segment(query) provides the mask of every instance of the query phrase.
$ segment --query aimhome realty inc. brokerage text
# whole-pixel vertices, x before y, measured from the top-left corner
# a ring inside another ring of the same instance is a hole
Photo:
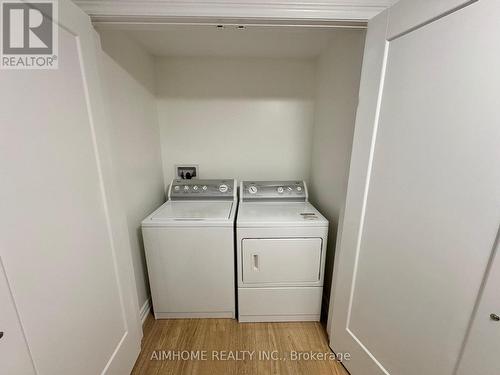
[[[247,361],[251,361],[255,360],[264,361],[341,361],[350,361],[351,357],[350,353],[316,352],[317,351],[290,351],[282,352],[278,351],[234,350],[214,350],[210,351],[206,350],[153,350],[150,356],[150,360],[155,361]]]

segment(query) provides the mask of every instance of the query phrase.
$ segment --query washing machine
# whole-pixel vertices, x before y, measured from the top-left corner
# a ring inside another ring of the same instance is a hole
[[[320,321],[328,227],[328,221],[308,200],[307,187],[305,181],[243,181],[240,186],[240,201],[236,226],[237,249],[238,309],[238,321],[243,322],[305,321]]]
[[[155,319],[170,318],[235,318],[234,228],[237,205],[237,186],[235,180],[175,180],[169,185],[167,202],[141,222]]]

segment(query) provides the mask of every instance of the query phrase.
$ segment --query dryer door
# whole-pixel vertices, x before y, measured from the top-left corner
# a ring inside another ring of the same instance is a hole
[[[322,245],[322,238],[269,238],[267,239],[242,239],[242,254],[243,264],[242,276],[244,284],[262,284],[266,285],[273,284],[278,284],[317,283],[320,279],[320,272]]]

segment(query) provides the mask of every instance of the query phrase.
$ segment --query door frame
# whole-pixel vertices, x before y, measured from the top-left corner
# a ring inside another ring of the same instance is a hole
[[[306,0],[286,2],[279,0],[269,0],[265,2],[256,3],[250,0],[244,1],[231,0],[227,1],[221,0],[212,1],[208,4],[202,1],[165,1],[161,2],[148,0],[144,1],[129,1],[125,2],[118,0],[99,1],[75,0],[75,3],[91,16],[93,21],[97,23],[104,23],[119,24],[124,22],[161,24],[165,23],[188,24],[224,24],[314,26],[365,26],[367,21],[394,3],[397,0],[346,0],[318,1]]]

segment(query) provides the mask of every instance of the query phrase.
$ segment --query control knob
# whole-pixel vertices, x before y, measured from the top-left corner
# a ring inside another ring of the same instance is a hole
[[[257,193],[257,189],[258,190],[256,186],[251,186],[248,188],[248,192],[251,194],[253,194]]]
[[[225,184],[221,184],[219,187],[219,191],[222,193],[224,193],[228,191],[228,186]]]
[[[284,191],[283,186],[282,188],[281,186],[277,188],[277,192],[280,194],[282,194]]]

